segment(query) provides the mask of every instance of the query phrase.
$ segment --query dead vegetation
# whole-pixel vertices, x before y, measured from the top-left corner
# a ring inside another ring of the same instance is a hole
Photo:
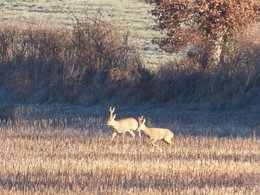
[[[174,137],[175,146],[166,146],[166,143],[160,142],[162,149],[151,146],[146,138],[139,140],[128,137],[123,145],[111,144],[110,137],[87,136],[69,131],[49,130],[44,132],[38,131],[19,131],[19,129],[4,129],[1,133],[0,142],[1,146],[0,173],[0,194],[11,192],[15,194],[48,193],[63,193],[70,194],[81,193],[122,194],[194,194],[258,194],[260,189],[259,183],[260,177],[259,163],[260,158],[259,142],[253,142],[249,139],[233,138]]]
[[[170,63],[153,73],[143,68],[140,57],[134,45],[129,43],[129,34],[121,29],[113,26],[102,18],[80,21],[72,28],[44,25],[40,26],[13,26],[3,25],[0,31],[0,100],[11,103],[15,102],[24,103],[50,103],[54,102],[65,103],[78,103],[88,105],[98,104],[102,101],[112,101],[116,103],[135,103],[155,101],[159,103],[171,102],[175,105],[186,104],[206,104],[209,109],[216,110],[242,109],[248,106],[259,107],[259,89],[260,83],[259,70],[259,26],[242,31],[233,41],[233,52],[225,54],[226,60],[214,74],[209,75],[203,69],[203,56],[199,55],[199,50],[191,52],[183,61]]]
[[[133,47],[128,42],[128,33],[117,27],[98,17],[94,19],[86,18],[85,20],[79,21],[71,28],[63,26],[52,26],[44,24],[35,26],[35,25],[22,26],[1,24],[0,37],[0,99],[7,99],[11,102],[72,102],[83,97],[88,100],[89,104],[99,100],[111,98],[111,91],[115,92],[127,86],[131,87],[141,79],[138,73],[138,68],[140,64],[138,55]]]

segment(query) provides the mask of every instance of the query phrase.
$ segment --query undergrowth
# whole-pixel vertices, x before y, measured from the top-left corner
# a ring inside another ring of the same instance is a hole
[[[106,101],[111,101],[118,104],[137,104],[141,102],[152,102],[161,103],[170,102],[175,105],[188,104],[206,104],[209,109],[218,109],[222,110],[239,109],[250,106],[259,107],[260,99],[260,61],[259,26],[241,32],[233,42],[233,53],[227,54],[228,58],[214,74],[207,74],[202,67],[203,62],[198,50],[190,54],[180,62],[172,62],[155,72],[151,72],[143,68],[141,58],[136,49],[134,44],[129,42],[129,33],[115,26],[101,18],[87,19],[78,22],[71,28],[59,26],[50,26],[45,24],[34,26],[22,26],[2,25],[0,32],[0,101],[6,103],[77,103],[87,105],[91,105]]]

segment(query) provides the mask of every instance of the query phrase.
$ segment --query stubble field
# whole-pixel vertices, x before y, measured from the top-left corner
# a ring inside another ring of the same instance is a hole
[[[44,132],[36,131],[20,131],[9,129],[2,129],[0,141],[1,148],[0,157],[0,194],[7,194],[106,194],[260,194],[260,171],[259,167],[260,157],[260,145],[259,140],[253,141],[251,139],[233,138],[196,137],[186,136],[174,138],[174,146],[169,146],[162,142],[158,142],[159,148],[153,147],[144,135],[140,140],[139,136],[134,139],[129,136],[123,142],[120,136],[114,143],[110,143],[110,136],[87,136],[83,133],[68,131],[49,130]]]

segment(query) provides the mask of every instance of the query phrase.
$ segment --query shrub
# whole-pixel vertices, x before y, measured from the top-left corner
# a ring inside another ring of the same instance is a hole
[[[128,43],[128,34],[120,29],[103,20],[96,18],[96,19],[80,21],[72,28],[46,26],[48,25],[22,27],[9,25],[2,25],[0,32],[0,84],[2,99],[19,102],[33,101],[40,102],[60,102],[75,101],[81,96],[93,95],[93,91],[99,95],[109,96],[109,94],[104,94],[104,88],[109,89],[113,89],[125,85],[134,85],[138,80],[138,67],[140,62],[133,46]]]
[[[156,97],[159,101],[172,101],[176,103],[184,103],[205,102],[209,103],[211,109],[218,109],[241,108],[248,105],[259,105],[260,95],[259,93],[260,89],[260,53],[259,26],[255,26],[244,30],[239,35],[238,33],[232,42],[233,49],[232,53],[225,53],[225,61],[223,61],[219,69],[215,70],[214,74],[209,75],[201,68],[196,59],[187,57],[180,63],[170,63],[160,69],[154,81],[155,84],[154,93]]]

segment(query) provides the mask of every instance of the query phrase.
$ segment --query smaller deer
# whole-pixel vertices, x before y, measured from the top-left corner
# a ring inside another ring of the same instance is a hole
[[[138,117],[139,124],[138,129],[139,133],[142,130],[145,134],[149,136],[151,141],[153,145],[158,147],[159,146],[154,143],[159,140],[164,140],[166,143],[171,144],[172,144],[172,141],[171,141],[174,135],[172,131],[168,129],[162,128],[149,128],[145,125],[146,119],[143,118],[143,115],[142,117]]]
[[[116,134],[122,133],[123,135],[123,140],[125,136],[126,131],[127,132],[128,132],[133,136],[131,137],[135,137],[135,135],[134,131],[137,130],[138,126],[138,123],[136,119],[132,118],[126,118],[119,120],[115,120],[116,116],[116,114],[114,114],[115,108],[110,107],[109,109],[110,115],[108,120],[107,123],[108,126],[112,126],[114,128],[114,132],[113,132],[111,141],[112,143],[113,139],[118,135]]]

